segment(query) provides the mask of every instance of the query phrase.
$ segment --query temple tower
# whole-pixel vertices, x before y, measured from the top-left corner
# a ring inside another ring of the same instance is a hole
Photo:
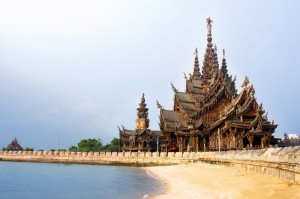
[[[141,129],[139,130],[147,129],[149,126],[148,112],[148,108],[146,106],[145,100],[144,93],[142,94],[141,103],[140,102],[139,107],[137,109],[138,113],[137,111],[137,116],[138,118],[136,120],[136,129]]]

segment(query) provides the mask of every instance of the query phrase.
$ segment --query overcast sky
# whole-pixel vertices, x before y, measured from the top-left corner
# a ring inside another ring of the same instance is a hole
[[[193,53],[197,46],[201,62],[206,46],[206,18],[210,16],[213,21],[213,43],[217,43],[219,60],[221,64],[222,51],[225,47],[229,73],[237,76],[237,87],[240,92],[241,84],[246,74],[254,85],[258,102],[262,102],[270,120],[274,119],[278,126],[275,136],[282,137],[283,133],[300,133],[299,119],[300,107],[299,103],[300,67],[299,62],[300,28],[300,5],[299,1],[239,1],[159,0],[155,1],[97,0],[30,0],[22,1],[9,0],[0,2],[0,147],[6,147],[15,136],[23,147],[33,147],[35,150],[57,148],[58,139],[60,148],[67,148],[85,138],[101,138],[105,144],[118,135],[117,125],[123,124],[128,129],[135,129],[136,109],[144,92],[149,111],[150,129],[159,130],[158,119],[159,112],[156,107],[156,99],[167,109],[172,109],[173,101],[173,93],[170,82],[183,92],[186,84],[182,72],[192,72],[194,58]]]

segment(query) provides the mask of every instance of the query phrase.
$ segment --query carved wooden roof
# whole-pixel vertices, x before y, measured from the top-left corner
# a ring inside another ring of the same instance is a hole
[[[228,75],[227,65],[225,57],[225,50],[223,50],[223,55],[221,67],[219,67],[217,53],[217,46],[213,47],[211,29],[212,27],[210,19],[207,40],[207,44],[202,67],[202,74],[200,73],[198,57],[198,51],[196,48],[193,75],[189,74],[189,79],[185,74],[186,82],[186,92],[180,92],[172,85],[174,92],[174,110],[166,110],[160,104],[160,126],[163,131],[170,131],[179,133],[179,129],[186,129],[188,126],[190,121],[193,121],[194,128],[203,128],[206,132],[211,130],[226,122],[234,127],[250,129],[254,129],[253,132],[261,132],[259,130],[274,129],[278,126],[273,123],[270,123],[265,115],[262,106],[258,104],[254,96],[255,92],[253,85],[249,85],[249,78],[246,76],[242,85],[242,89],[240,93],[237,93],[235,82],[236,78]],[[205,120],[207,116],[210,117],[209,123]],[[245,117],[245,119],[240,119],[241,115]]]

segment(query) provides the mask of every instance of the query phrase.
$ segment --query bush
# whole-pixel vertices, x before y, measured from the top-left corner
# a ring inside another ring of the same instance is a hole
[[[33,148],[26,147],[26,148],[22,150],[24,151],[34,151],[34,149]]]

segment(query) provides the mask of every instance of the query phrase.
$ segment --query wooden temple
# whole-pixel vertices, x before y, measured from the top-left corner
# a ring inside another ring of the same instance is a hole
[[[224,49],[221,67],[219,65],[216,45],[213,46],[212,39],[212,21],[209,17],[207,20],[207,45],[205,53],[201,73],[200,71],[197,48],[195,53],[193,73],[187,77],[185,74],[186,84],[185,92],[178,91],[171,82],[174,93],[174,105],[173,110],[164,109],[157,101],[158,108],[160,109],[160,128],[163,134],[166,138],[166,145],[167,151],[203,151],[230,150],[248,148],[264,148],[269,146],[271,137],[277,126],[274,121],[270,122],[263,108],[262,104],[258,104],[255,95],[254,85],[250,85],[247,75],[243,82],[241,91],[237,93],[235,82],[236,78],[228,74]]]
[[[161,150],[165,151],[166,149],[164,142],[163,134],[159,131],[153,131],[149,129],[149,124],[150,122],[148,118],[148,109],[146,106],[144,94],[143,94],[141,99],[141,103],[140,103],[137,109],[136,130],[129,130],[122,126],[122,128],[118,127],[119,128],[120,144],[120,148],[122,151],[143,152],[161,151]]]
[[[230,150],[248,148],[264,148],[269,146],[273,134],[277,126],[274,121],[270,122],[263,108],[262,104],[258,104],[255,95],[255,90],[253,86],[249,84],[249,78],[246,76],[241,86],[241,90],[238,94],[235,83],[236,78],[228,74],[227,65],[225,57],[225,50],[223,50],[223,56],[221,66],[219,66],[217,51],[217,47],[212,42],[212,21],[209,17],[207,20],[207,45],[202,66],[202,70],[200,73],[200,68],[197,48],[195,51],[194,65],[193,72],[187,77],[185,74],[186,87],[184,92],[177,90],[171,82],[172,88],[174,92],[174,106],[172,110],[166,110],[157,100],[157,105],[160,111],[160,131],[151,131],[149,128],[148,112],[143,94],[138,111],[138,116],[135,130],[119,129],[121,146],[123,151],[177,151],[181,152],[188,151],[205,151]],[[162,138],[160,142],[156,142],[160,136]]]

